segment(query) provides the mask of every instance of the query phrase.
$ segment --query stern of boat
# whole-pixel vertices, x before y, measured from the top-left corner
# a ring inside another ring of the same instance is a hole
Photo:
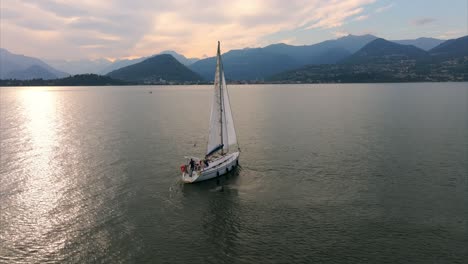
[[[182,181],[185,183],[191,183],[195,182],[200,175],[199,174],[197,171],[194,171],[191,175],[190,172],[183,172],[181,178],[182,176]]]

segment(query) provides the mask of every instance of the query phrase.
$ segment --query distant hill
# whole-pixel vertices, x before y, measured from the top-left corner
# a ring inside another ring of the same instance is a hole
[[[104,69],[112,64],[112,61],[104,58],[99,59],[91,59],[69,60],[45,59],[45,62],[55,68],[74,75],[78,74],[97,73],[101,72]]]
[[[320,43],[315,45],[295,46],[284,44],[274,44],[266,47],[262,49],[263,51],[278,55],[282,55],[287,56],[293,59],[297,64],[293,66],[301,66],[309,64],[332,64],[352,54],[345,48],[340,46],[332,45],[324,45]]]
[[[350,35],[334,40],[329,40],[311,45],[295,46],[282,43],[270,45],[263,48],[249,48],[237,50],[232,50],[222,55],[225,70],[226,78],[233,80],[262,80],[272,75],[283,71],[301,67],[310,64],[333,64],[349,56],[357,50],[376,38],[375,36],[369,35],[358,36]],[[210,57],[196,62],[189,66],[191,69],[199,74],[207,80],[213,80],[214,76],[215,57]]]
[[[36,58],[22,55],[14,54],[5,49],[0,48],[0,79],[18,79],[22,80],[38,78],[47,79],[51,79],[64,77],[70,74],[56,70],[42,61]]]
[[[339,38],[335,40],[329,40],[310,46],[325,46],[329,48],[341,48],[345,49],[351,53],[351,54],[354,53],[369,43],[378,38],[378,37],[375,36],[370,34],[360,35],[350,35],[352,34]]]
[[[371,35],[363,35],[361,36],[350,35],[336,39],[324,41],[313,45],[295,46],[284,44],[274,44],[266,47],[263,49],[269,52],[291,56],[294,59],[303,65],[308,64],[329,64],[334,63],[350,55],[378,37]]]
[[[387,63],[399,60],[420,60],[429,58],[429,54],[425,51],[421,49],[411,45],[406,45],[398,44],[381,38],[373,41],[369,43],[361,49],[349,57],[344,60],[343,59],[343,63],[353,64],[376,63]]]
[[[225,53],[222,57],[225,74],[227,79],[232,80],[261,80],[270,75],[276,73],[292,68],[298,65],[294,59],[286,55],[271,53],[259,48],[251,49],[235,50]],[[207,59],[201,60],[189,66],[194,71],[201,75],[205,80],[213,80],[216,66],[216,59],[213,57]]]
[[[61,60],[53,59],[45,60],[46,62],[56,68],[69,73],[74,74],[84,74],[88,73],[101,74],[106,74],[112,71],[131,65],[138,63],[153,56],[164,54],[170,54],[180,62],[185,65],[189,65],[197,61],[197,58],[187,58],[183,55],[171,50],[167,50],[155,55],[143,57],[132,59],[121,59],[113,61],[103,58],[99,59],[91,59],[69,60]]]
[[[102,74],[106,74],[118,69],[138,63],[143,61],[147,59],[158,55],[167,54],[171,55],[177,60],[181,63],[187,66],[199,60],[200,59],[194,58],[187,58],[183,55],[171,50],[167,50],[159,53],[155,55],[137,58],[135,59],[129,59],[117,60],[111,63],[105,67],[101,69],[98,73]]]
[[[448,40],[442,43],[429,51],[430,54],[440,59],[444,59],[455,58],[459,57],[468,56],[468,36],[466,36],[456,39]]]
[[[102,76],[94,74],[81,74],[59,79],[46,80],[44,79],[20,80],[0,80],[0,86],[92,86],[115,85],[125,85],[130,84],[120,80],[116,80],[106,76]]]
[[[167,54],[171,55],[177,60],[181,63],[185,65],[186,66],[188,66],[194,63],[200,59],[196,58],[187,58],[183,55],[171,50],[167,50],[159,53],[159,55],[162,54]]]
[[[432,38],[420,37],[422,38],[403,40],[391,40],[391,42],[393,42],[404,45],[412,45],[421,49],[428,51],[433,48],[439,45],[445,41],[440,39]]]
[[[46,69],[44,67],[36,65],[32,65],[25,69],[12,71],[6,74],[3,79],[15,79],[19,80],[40,79],[46,79],[44,80],[53,79],[57,79],[57,76]]]
[[[166,81],[169,82],[195,82],[203,80],[199,75],[193,72],[174,58],[173,56],[166,54],[157,55],[135,64],[118,69],[107,74],[110,77],[116,79],[132,82],[145,83],[157,83]]]
[[[141,62],[150,57],[140,57],[142,58],[130,59],[122,59],[116,60],[102,69],[97,73],[101,74],[107,74],[115,70]]]

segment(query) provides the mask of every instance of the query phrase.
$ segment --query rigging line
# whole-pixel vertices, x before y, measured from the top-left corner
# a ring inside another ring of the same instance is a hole
[[[218,76],[218,81],[219,89],[220,97],[219,95],[220,102],[219,100],[220,114],[220,132],[221,144],[223,144],[223,124],[222,119],[223,115],[222,104],[222,90],[221,69],[221,65],[220,46],[220,41],[218,41],[217,60],[218,66],[217,64]],[[223,147],[221,150],[221,154],[223,154]]]
[[[219,50],[219,64],[220,72],[219,70],[220,77],[221,103],[221,110],[222,114],[220,115],[224,118],[226,129],[226,133],[222,135],[224,139],[222,142],[223,145],[225,145],[227,152],[229,152],[229,134],[227,128],[227,118],[225,109],[224,92],[228,95],[226,86],[224,86],[225,82],[224,73],[224,68],[221,55],[221,53]],[[226,144],[224,144],[225,140]],[[224,147],[223,150],[224,152]]]

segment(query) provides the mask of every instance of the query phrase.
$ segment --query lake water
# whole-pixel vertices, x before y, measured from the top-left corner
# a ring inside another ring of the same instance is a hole
[[[206,146],[212,86],[66,87],[0,88],[0,262],[13,263],[466,263],[468,256],[468,83],[420,83],[411,84],[248,85],[230,87],[230,95],[241,152],[239,169],[220,180],[225,190],[220,192],[215,180],[192,185],[181,185],[179,168],[186,155],[203,156]]]

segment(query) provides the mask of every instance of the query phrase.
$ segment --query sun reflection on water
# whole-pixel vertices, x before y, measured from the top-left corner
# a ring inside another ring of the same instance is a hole
[[[56,225],[59,220],[51,216],[52,212],[59,202],[61,198],[61,190],[64,183],[60,180],[61,172],[61,167],[54,162],[54,157],[59,148],[58,136],[60,132],[60,115],[58,109],[58,103],[57,94],[49,91],[44,88],[34,88],[21,91],[20,101],[22,106],[24,121],[24,135],[27,139],[29,151],[25,154],[25,159],[22,178],[24,178],[23,187],[23,192],[18,196],[17,203],[18,210],[22,210],[19,216],[22,223],[16,226],[23,230],[15,230],[17,235],[23,236],[23,242],[38,248],[29,248],[27,249],[40,254],[49,254],[55,252],[58,248],[62,246],[55,243],[43,245],[37,242],[42,240],[54,230]]]

